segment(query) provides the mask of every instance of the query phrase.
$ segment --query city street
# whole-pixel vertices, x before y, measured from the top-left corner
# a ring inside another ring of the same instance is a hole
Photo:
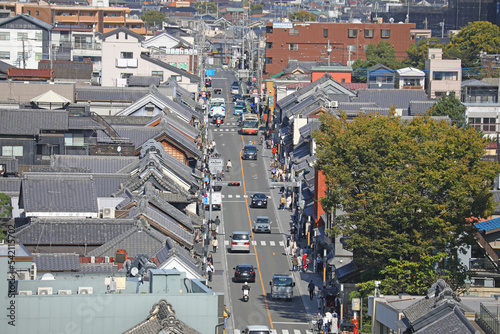
[[[270,175],[269,166],[272,153],[270,149],[266,149],[258,143],[258,136],[247,135],[243,136],[238,133],[237,117],[233,115],[234,104],[228,103],[225,122],[218,128],[211,124],[209,139],[216,140],[216,150],[226,161],[230,159],[233,166],[229,173],[225,173],[224,181],[233,181],[240,182],[240,187],[222,186],[222,211],[212,211],[212,218],[219,216],[222,222],[222,227],[219,231],[219,250],[214,256],[216,270],[212,288],[217,291],[224,291],[226,295],[225,301],[232,314],[228,324],[226,333],[238,333],[249,325],[266,325],[280,333],[310,333],[310,320],[308,315],[315,310],[307,310],[302,297],[307,295],[304,285],[316,274],[310,273],[295,273],[294,278],[297,284],[294,290],[294,296],[291,301],[271,299],[269,284],[274,273],[291,274],[291,258],[285,254],[287,237],[289,233],[291,218],[291,212],[287,210],[278,210],[279,200],[279,189],[270,188]],[[255,283],[248,283],[251,287],[249,302],[242,301],[242,283],[233,282],[234,268],[239,264],[252,264],[255,268],[256,278]],[[251,237],[250,253],[230,253],[231,234],[235,231],[248,231]],[[231,71],[218,71],[212,79],[213,87],[222,89],[222,96],[228,101],[232,101],[228,86],[236,79]],[[270,234],[252,233],[252,225],[257,216],[268,216],[272,223]],[[256,144],[258,148],[258,160],[241,160],[240,153],[245,144]],[[268,208],[250,208],[251,195],[258,192],[268,195]]]

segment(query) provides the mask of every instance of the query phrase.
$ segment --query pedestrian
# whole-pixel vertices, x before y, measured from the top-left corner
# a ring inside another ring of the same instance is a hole
[[[291,240],[290,236],[287,237],[286,246],[286,255],[290,254],[291,248]]]
[[[291,245],[292,254],[296,254],[297,252],[297,243],[295,239],[293,239]]]
[[[316,264],[317,270],[316,270],[318,273],[322,272],[323,268],[323,263],[322,265],[323,260],[320,254],[319,253],[316,259]]]
[[[292,201],[292,199],[291,195],[288,195],[287,199],[286,197],[286,207],[287,209],[291,209]]]
[[[285,208],[286,203],[286,199],[284,195],[282,195],[280,199],[280,205],[279,209],[282,210]]]
[[[217,181],[221,181],[222,179],[221,172],[219,171],[217,171],[216,175]]]
[[[330,332],[333,333],[338,334],[339,332],[339,326],[337,313],[333,313],[330,325]]]
[[[226,329],[227,320],[231,315],[231,314],[227,307],[226,306],[226,305],[223,306],[224,310],[223,312],[224,324],[224,329]]]
[[[304,253],[302,257],[302,260],[303,272],[306,272],[307,270],[307,253]]]
[[[277,150],[276,146],[273,146],[272,150],[273,158],[276,159],[276,154]]]
[[[295,253],[292,259],[293,270],[294,272],[297,271],[298,263],[298,259]]]
[[[332,312],[331,314],[328,310],[326,313],[325,311],[325,317],[326,317],[328,321],[328,325],[327,332],[325,333],[330,333],[331,328],[332,316]]]
[[[313,281],[312,279],[308,285],[309,296],[311,301],[313,300],[315,285],[313,282]]]
[[[215,230],[218,235],[219,232],[219,226],[221,222],[220,221],[219,217],[217,215],[215,221],[214,219],[215,226]]]
[[[323,334],[328,334],[329,320],[329,319],[326,315],[326,313],[322,320],[323,332]]]
[[[322,321],[323,317],[319,311],[317,315],[316,316],[317,326],[318,334],[321,330],[322,326]]]
[[[207,264],[213,264],[213,258],[211,253],[209,253],[207,257],[207,261],[206,259]]]
[[[324,301],[322,290],[320,289],[318,289],[316,297],[317,298],[318,310],[323,311],[323,299]]]
[[[214,271],[214,267],[213,264],[207,264],[206,272],[208,276],[208,281],[211,282],[212,282],[212,276]]]
[[[218,245],[218,241],[215,236],[214,237],[211,242],[211,244],[213,247],[213,253],[216,253]]]

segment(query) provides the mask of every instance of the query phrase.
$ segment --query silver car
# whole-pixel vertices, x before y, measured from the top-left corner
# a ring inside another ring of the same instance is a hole
[[[271,222],[267,216],[258,216],[254,224],[253,228],[254,232],[258,232],[271,233]]]
[[[248,232],[240,231],[235,231],[231,236],[231,252],[241,251],[246,252],[250,252],[250,236]]]

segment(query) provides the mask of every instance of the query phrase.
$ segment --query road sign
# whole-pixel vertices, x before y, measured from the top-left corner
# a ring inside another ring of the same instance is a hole
[[[234,186],[238,186],[242,183],[239,181],[214,181],[213,184],[215,186],[230,186],[228,185]]]
[[[207,68],[206,73],[205,75],[208,76],[214,76],[215,72],[214,70],[208,70]]]
[[[205,194],[204,196],[203,199],[203,204],[205,205],[209,204],[209,198],[208,197],[204,197],[208,195]]]

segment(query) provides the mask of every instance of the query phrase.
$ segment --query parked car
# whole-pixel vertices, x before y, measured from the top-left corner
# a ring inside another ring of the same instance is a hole
[[[267,233],[271,233],[271,222],[267,216],[258,216],[254,224],[253,228],[254,232],[260,232]]]
[[[267,208],[267,195],[263,193],[256,193],[251,196],[251,207]]]
[[[241,251],[246,252],[250,252],[250,236],[248,232],[240,231],[235,231],[231,236],[231,249],[230,247],[231,252]]]
[[[237,282],[255,282],[255,271],[253,265],[247,264],[241,264],[232,269],[234,269],[235,270],[234,275],[234,281]]]
[[[241,156],[243,160],[247,160],[248,159],[253,160],[257,160],[257,149],[256,145],[250,144],[248,144],[244,146]]]

